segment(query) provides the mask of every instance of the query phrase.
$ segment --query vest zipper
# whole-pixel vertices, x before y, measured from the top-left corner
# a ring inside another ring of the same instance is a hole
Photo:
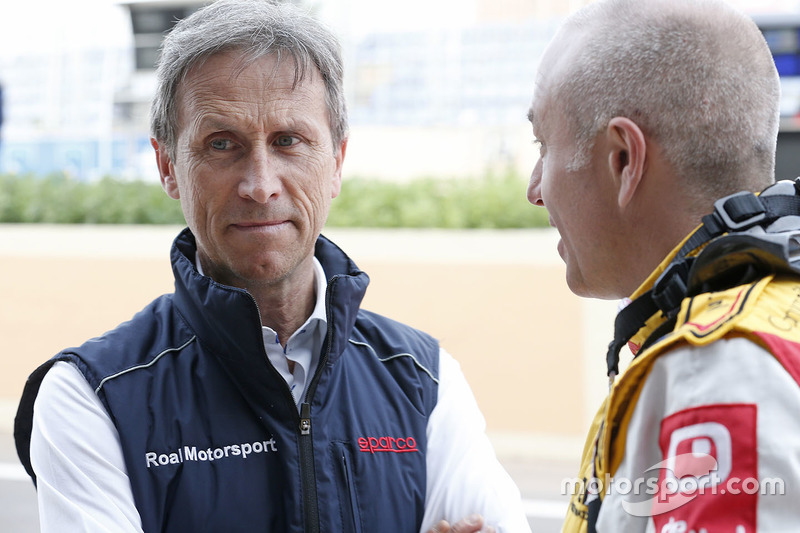
[[[326,344],[314,375],[311,380],[305,394],[305,399],[301,406],[298,429],[299,435],[300,459],[304,521],[307,533],[319,533],[320,526],[314,458],[311,412],[310,400],[313,396],[322,373],[328,361],[332,345],[333,329],[333,316],[331,305],[331,296],[334,284],[340,276],[336,275],[329,280],[325,298],[326,302],[327,324]]]
[[[315,533],[320,531],[319,516],[317,499],[316,480],[313,449],[313,441],[311,431],[310,403],[304,402],[301,406],[299,429],[300,464],[301,470],[305,531]]]
[[[308,533],[320,533],[319,512],[318,508],[312,434],[311,427],[310,401],[321,371],[327,360],[330,347],[329,342],[327,351],[321,358],[314,376],[306,391],[305,399],[301,406],[301,411],[297,418],[298,424],[298,438],[300,453],[300,469],[304,524],[304,530]],[[285,391],[293,412],[297,413],[295,399],[290,389],[286,386]],[[258,304],[252,296],[248,294],[256,308],[259,318],[261,315]],[[265,361],[270,360],[262,343],[262,354]],[[273,372],[279,379],[283,379],[275,368],[269,365]],[[328,334],[331,335],[331,327],[329,323]]]

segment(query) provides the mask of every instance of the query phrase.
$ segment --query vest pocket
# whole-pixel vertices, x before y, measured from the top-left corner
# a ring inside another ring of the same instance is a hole
[[[333,457],[337,470],[337,486],[341,511],[343,531],[347,532],[351,531],[357,533],[361,532],[362,528],[358,502],[357,493],[355,486],[353,458],[349,448],[345,442],[334,442],[332,445]]]

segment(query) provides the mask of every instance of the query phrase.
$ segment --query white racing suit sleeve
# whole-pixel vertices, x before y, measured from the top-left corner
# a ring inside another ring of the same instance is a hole
[[[457,361],[445,351],[440,350],[438,401],[429,419],[427,427],[427,496],[421,532],[426,532],[440,520],[445,519],[452,524],[472,514],[482,514],[486,524],[494,527],[498,533],[531,532],[522,505],[519,489],[499,462],[485,431],[486,423]]]
[[[734,533],[795,531],[800,520],[800,387],[770,352],[743,338],[724,338],[704,347],[682,347],[664,354],[656,360],[634,409],[628,430],[625,454],[601,507],[597,527],[599,533],[619,532],[728,531]],[[655,491],[641,480],[656,478],[662,482]],[[712,463],[702,462],[709,457],[714,458]]]
[[[34,405],[33,424],[30,449],[32,467],[36,474],[41,532],[142,532],[141,521],[136,508],[120,445],[118,433],[102,404],[81,373],[71,363],[59,362],[50,369],[44,378]]]

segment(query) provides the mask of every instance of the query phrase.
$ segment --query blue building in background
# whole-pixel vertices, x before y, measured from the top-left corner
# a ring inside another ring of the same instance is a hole
[[[72,46],[6,56],[0,49],[0,71],[7,83],[7,125],[0,153],[0,172],[47,174],[60,171],[81,180],[93,180],[109,175],[126,179],[158,179],[148,135],[148,112],[155,85],[154,66],[162,37],[176,22],[204,4],[205,0],[130,0],[115,5],[117,31],[128,36],[114,45]],[[508,137],[520,137],[518,127],[526,127],[524,115],[530,102],[535,64],[558,21],[557,15],[540,18],[531,9],[521,14],[519,3],[509,0],[477,0],[476,21],[468,27],[369,33],[343,41],[346,73],[345,84],[352,128],[418,128],[441,127],[463,132],[470,128],[486,133],[489,128],[511,126]],[[378,157],[364,168],[368,175],[379,175],[384,166]],[[315,8],[317,0],[285,0]],[[326,6],[335,11],[333,3],[347,4],[349,0],[326,0]],[[441,154],[439,160],[456,160],[458,155]],[[502,135],[498,128],[491,133],[495,139]],[[502,141],[494,152],[504,152]]]
[[[761,29],[772,52],[781,81],[782,100],[781,111],[781,124],[778,139],[778,146],[776,158],[776,179],[793,179],[800,176],[800,14],[796,15],[757,16],[753,18]]]
[[[80,180],[94,180],[110,175],[125,179],[157,179],[148,132],[148,110],[154,87],[154,64],[162,37],[178,19],[186,16],[205,2],[199,0],[133,1],[129,3],[97,3],[89,6],[103,11],[100,17],[106,27],[119,37],[110,42],[75,41],[84,29],[56,25],[56,30],[64,33],[57,46],[29,50],[22,46],[0,52],[0,73],[6,85],[6,122],[0,147],[0,172],[42,175],[61,172]],[[88,4],[73,9],[88,8]]]

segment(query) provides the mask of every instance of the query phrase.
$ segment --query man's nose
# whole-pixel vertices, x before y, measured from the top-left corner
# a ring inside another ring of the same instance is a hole
[[[527,197],[529,202],[534,205],[544,207],[544,202],[541,195],[542,162],[539,158],[532,172],[527,192]]]
[[[270,198],[279,194],[281,189],[281,183],[279,175],[277,162],[270,156],[268,148],[253,149],[249,154],[246,161],[242,178],[239,184],[239,193],[241,197],[250,199],[259,203],[266,203]]]

